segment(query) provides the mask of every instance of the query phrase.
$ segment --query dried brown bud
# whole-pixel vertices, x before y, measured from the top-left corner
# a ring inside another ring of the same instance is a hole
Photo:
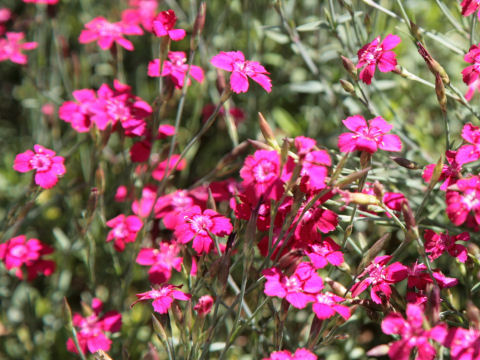
[[[435,85],[435,89],[438,101],[441,109],[443,113],[447,113],[446,103],[447,105],[447,98],[444,84],[440,75],[436,73]]]
[[[355,65],[351,60],[344,56],[341,56],[343,66],[352,77],[356,80],[357,78],[357,69]]]
[[[351,94],[353,94],[355,93],[355,89],[353,85],[353,84],[348,81],[341,79],[340,78],[340,83],[345,91]]]
[[[422,168],[415,162],[404,158],[398,157],[389,157],[399,165],[405,168],[412,170],[416,170]]]

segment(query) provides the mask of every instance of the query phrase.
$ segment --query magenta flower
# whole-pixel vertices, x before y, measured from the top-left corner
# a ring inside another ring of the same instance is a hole
[[[82,89],[80,90],[75,90],[72,94],[76,101],[67,101],[62,104],[59,109],[59,117],[70,124],[74,130],[81,133],[89,131],[92,123],[91,118],[92,113],[91,110],[91,106],[95,103],[96,99],[95,91],[88,89]]]
[[[57,4],[59,0],[23,0],[23,2],[28,3],[45,4],[52,5]]]
[[[461,4],[462,10],[462,15],[464,16],[468,16],[472,14],[476,11],[480,9],[480,2],[477,0],[463,0]],[[480,20],[480,10],[477,14],[477,15]]]
[[[142,228],[143,224],[142,220],[136,216],[133,215],[125,217],[126,216],[122,214],[106,222],[106,225],[113,229],[108,233],[106,241],[109,242],[114,240],[114,244],[115,250],[120,252],[124,251],[125,247],[125,243],[134,242],[136,238],[138,231]]]
[[[431,335],[434,339],[450,350],[450,356],[452,360],[480,360],[480,331],[477,329],[451,328],[447,330],[445,328],[438,331]],[[441,326],[439,324],[436,328]]]
[[[471,65],[466,67],[462,72],[463,80],[466,85],[468,85],[468,90],[466,94],[465,93],[465,97],[469,102],[474,94],[475,90],[480,90],[480,81],[479,77],[480,71],[480,44],[476,45],[472,45],[469,50],[469,51],[464,57],[464,61],[473,65]],[[473,1],[472,2],[476,3],[476,7],[480,6],[479,2]]]
[[[31,50],[36,48],[38,44],[35,42],[23,42],[24,37],[25,37],[24,33],[18,32],[6,32],[6,38],[0,38],[0,62],[8,60],[15,63],[25,65],[23,64],[27,64],[27,56],[22,53],[22,50]]]
[[[361,278],[368,275],[365,279],[354,284],[350,290],[353,297],[356,297],[371,285],[371,291],[370,293],[372,301],[378,304],[381,304],[389,301],[392,291],[390,286],[403,280],[407,277],[408,272],[408,268],[399,262],[396,262],[388,266],[385,265],[393,258],[389,255],[385,255],[376,257],[371,264],[367,266],[364,270],[358,277]]]
[[[173,154],[170,159],[170,162],[166,159],[160,162],[152,172],[152,177],[156,180],[161,181],[164,177],[166,172],[168,171],[167,176],[169,176],[174,170],[179,171],[183,170],[187,164],[185,159],[183,158],[178,162],[181,156],[177,154]]]
[[[382,329],[385,334],[397,334],[401,336],[401,339],[392,343],[388,353],[390,359],[401,360],[409,360],[411,351],[416,347],[418,352],[415,358],[421,360],[433,360],[436,354],[435,348],[431,345],[429,341],[432,337],[431,333],[434,329],[428,331],[423,329],[423,314],[424,312],[420,306],[408,303],[406,313],[406,319],[404,319],[400,313],[389,313],[382,322]]]
[[[198,205],[193,197],[185,190],[178,190],[173,193],[163,196],[158,199],[155,205],[155,218],[161,218],[166,228],[170,230],[175,230],[177,226],[183,222],[183,217],[181,214],[189,209],[194,205]]]
[[[466,222],[467,222],[467,226],[475,228],[479,226],[480,222],[480,176],[473,176],[471,177],[458,180],[456,184],[458,191],[447,191],[446,196],[446,201],[447,207],[446,211],[449,218],[455,225],[459,226]]]
[[[352,152],[356,150],[363,151],[370,153],[375,153],[378,149],[395,152],[401,151],[402,145],[400,138],[396,135],[390,134],[386,134],[392,129],[392,125],[386,122],[383,118],[379,117],[374,118],[368,121],[368,126],[365,119],[360,115],[355,115],[343,120],[344,125],[354,133],[343,133],[339,136],[338,145],[341,152]]]
[[[417,261],[408,268],[407,287],[410,288],[415,288],[423,292],[428,284],[432,284],[433,280],[429,273],[426,265]],[[438,285],[441,289],[445,288],[449,288],[454,286],[458,284],[458,279],[446,277],[439,269],[432,269],[433,277],[436,281]]]
[[[230,86],[233,91],[238,94],[239,93],[247,92],[249,87],[248,78],[249,77],[260,85],[268,92],[270,92],[272,87],[270,78],[267,75],[269,74],[264,67],[255,61],[245,60],[244,54],[240,51],[233,51],[229,52],[221,52],[217,55],[216,55],[211,59],[211,63],[216,67],[227,71],[232,72],[230,79]]]
[[[305,308],[308,303],[315,301],[315,297],[324,287],[322,279],[316,272],[312,265],[306,262],[302,262],[297,267],[293,275],[289,277],[285,276],[282,272],[275,267],[263,270],[262,273],[267,280],[265,284],[264,293],[268,296],[283,298],[296,308],[301,309]]]
[[[181,250],[180,246],[174,242],[170,244],[163,242],[159,245],[159,249],[148,248],[144,248],[140,250],[136,260],[138,264],[151,267],[148,272],[150,282],[154,284],[161,284],[170,280],[171,276],[172,268],[179,272],[182,266],[183,258],[178,256]]]
[[[121,22],[111,23],[107,21],[104,17],[97,17],[85,24],[85,28],[81,33],[78,40],[82,44],[91,43],[89,42],[97,41],[101,49],[106,50],[111,48],[114,43],[115,43],[130,51],[134,50],[133,44],[122,36],[127,35],[142,35],[143,31],[138,25]]]
[[[460,178],[461,172],[461,164],[457,163],[456,158],[457,152],[449,150],[445,153],[448,164],[444,164],[442,168],[440,176],[439,181],[445,181],[440,185],[440,190],[446,191],[448,187],[456,183],[456,181]],[[430,182],[436,164],[430,164],[425,167],[422,177],[426,182]]]
[[[148,76],[154,77],[163,76],[161,77],[170,76],[176,88],[181,89],[184,84],[186,74],[189,66],[186,63],[187,60],[185,52],[177,52],[169,51],[168,56],[169,60],[164,60],[161,76],[160,73],[160,60],[156,59],[148,63]],[[193,65],[190,68],[190,76],[201,84],[204,79],[204,74],[202,69],[199,66]]]
[[[467,123],[462,130],[462,137],[468,144],[461,146],[457,151],[455,158],[456,163],[461,166],[466,163],[474,162],[480,158],[480,128],[471,124],[472,123]]]
[[[130,306],[133,306],[137,303],[141,301],[148,300],[153,300],[152,305],[155,311],[161,314],[167,313],[171,306],[174,300],[188,301],[192,296],[176,289],[182,286],[175,286],[170,284],[166,284],[156,288],[152,288],[152,290],[142,293],[136,295],[138,299]]]
[[[129,5],[133,7],[124,11],[122,14],[122,19],[127,18],[136,23],[140,23],[145,30],[152,32],[153,30],[153,22],[158,5],[157,0],[129,0]]]
[[[122,315],[116,311],[110,311],[106,313],[101,317],[99,316],[102,310],[103,304],[99,299],[95,298],[92,301],[92,306],[93,314],[83,318],[80,314],[76,313],[73,316],[73,324],[76,329],[78,341],[81,349],[84,354],[86,354],[87,350],[91,353],[97,352],[98,350],[109,351],[111,346],[112,341],[107,336],[104,332],[108,332],[112,333],[120,331],[122,324]],[[74,353],[79,353],[72,338],[69,338],[67,342],[67,350]]]
[[[316,295],[314,304],[312,305],[312,309],[316,315],[320,319],[326,319],[334,316],[336,312],[346,320],[347,320],[351,317],[350,309],[346,306],[338,303],[345,301],[345,299],[330,292],[325,293],[321,293]]]
[[[205,295],[201,297],[200,297],[197,303],[194,307],[194,309],[197,313],[200,316],[204,316],[208,314],[211,310],[214,302],[214,299],[209,295]]]
[[[338,224],[338,215],[334,212],[319,205],[316,205],[307,210],[295,229],[294,235],[296,240],[302,243],[306,243],[314,241],[319,238],[319,231],[324,234],[335,230],[335,229]],[[297,222],[306,204],[303,204],[299,210],[295,222]]]
[[[450,236],[447,232],[438,234],[431,230],[427,229],[424,234],[425,242],[425,249],[426,253],[430,253],[429,257],[431,261],[439,257],[446,251],[452,256],[457,258],[460,262],[464,263],[467,259],[468,255],[467,249],[462,245],[456,243],[456,241],[466,241],[470,240],[470,236],[468,232],[464,232],[455,236]]]
[[[382,42],[380,42],[380,35],[370,43],[362,47],[358,52],[358,61],[357,68],[361,68],[364,67],[359,74],[360,79],[366,84],[370,84],[375,72],[377,64],[379,69],[382,72],[389,72],[394,70],[397,65],[396,54],[391,49],[395,48],[401,41],[400,36],[388,34]]]
[[[157,194],[157,190],[156,186],[152,185],[146,185],[142,190],[142,196],[140,200],[133,201],[132,206],[132,210],[134,214],[142,218],[146,218],[150,215],[151,211],[154,206]]]
[[[317,356],[308,350],[303,348],[301,348],[296,350],[294,354],[286,350],[272,352],[268,358],[264,358],[263,360],[317,360]]]
[[[335,241],[328,237],[320,241],[316,240],[311,241],[308,245],[307,251],[305,249],[305,254],[309,257],[313,265],[317,269],[324,268],[329,263],[335,266],[340,266],[344,261],[343,254],[340,250],[341,248]]]
[[[25,235],[19,235],[19,236],[12,238],[4,243],[0,244],[0,258],[4,263],[7,270],[15,269],[15,274],[19,279],[23,279],[22,265],[26,268],[28,281],[31,281],[35,279],[39,273],[48,276],[54,272],[55,268],[55,262],[50,260],[45,260],[41,257],[51,253],[55,250],[49,246],[34,238],[27,240]]]
[[[182,214],[183,218],[183,222],[176,227],[174,235],[180,243],[185,244],[193,240],[193,244],[192,246],[198,254],[209,253],[213,248],[213,241],[212,234],[221,237],[229,235],[232,231],[233,227],[229,219],[208,208],[202,212],[201,208],[198,206],[193,206],[191,209],[187,210]]]
[[[171,40],[176,41],[182,40],[186,34],[185,30],[181,29],[173,29],[177,20],[174,10],[161,11],[153,21],[153,28],[154,34],[158,37],[168,36]]]
[[[34,145],[34,151],[28,150],[23,153],[18,154],[15,159],[13,167],[16,171],[24,173],[32,170],[36,170],[35,177],[35,183],[44,189],[48,189],[57,184],[58,178],[66,173],[66,170],[64,164],[64,158],[60,156],[56,156],[54,151],[37,144],[38,145]]]

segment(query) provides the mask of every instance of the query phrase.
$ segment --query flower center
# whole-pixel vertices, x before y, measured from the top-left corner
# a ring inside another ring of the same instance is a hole
[[[191,227],[196,233],[200,233],[205,234],[212,227],[213,223],[211,219],[207,216],[201,215],[196,215],[190,220],[191,226]]]
[[[466,206],[470,209],[478,207],[480,204],[479,194],[477,194],[477,190],[471,189],[465,192],[463,197],[462,200]]]
[[[42,154],[35,154],[30,161],[30,165],[35,169],[39,171],[46,171],[50,170],[52,163],[52,162],[49,156]]]
[[[120,223],[113,229],[113,233],[115,238],[123,238],[127,237],[129,232],[125,224],[126,223]]]
[[[14,246],[10,251],[10,254],[15,257],[19,258],[23,258],[27,255],[28,251],[27,247],[24,245],[22,244]]]
[[[272,181],[276,176],[276,171],[277,169],[276,164],[270,161],[266,160],[261,160],[253,169],[253,173],[255,180],[259,183],[266,183]]]

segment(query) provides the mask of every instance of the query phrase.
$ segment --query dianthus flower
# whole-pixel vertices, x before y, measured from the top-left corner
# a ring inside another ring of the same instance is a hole
[[[95,298],[92,301],[92,314],[84,317],[77,313],[73,314],[73,324],[76,329],[77,338],[81,349],[84,354],[86,354],[87,350],[91,353],[97,352],[98,350],[109,351],[111,346],[112,341],[107,336],[105,332],[115,333],[120,331],[122,324],[122,315],[116,311],[110,311],[106,313],[100,318],[100,314],[102,311],[103,304],[99,299]],[[72,338],[69,338],[67,342],[67,350],[74,353],[79,353]]]
[[[446,191],[449,186],[455,184],[460,177],[461,171],[461,164],[456,163],[456,158],[457,152],[450,150],[445,153],[448,164],[444,164],[442,167],[441,174],[438,181],[443,181],[439,190]],[[430,164],[425,167],[422,177],[426,182],[430,182],[433,175],[434,167],[435,169],[436,164]]]
[[[176,41],[182,40],[185,37],[186,33],[184,29],[174,29],[175,24],[177,20],[174,10],[169,10],[160,12],[152,21],[154,34],[158,37],[168,36],[171,40]]]
[[[156,59],[148,63],[148,76],[153,77],[164,76],[170,76],[176,88],[180,89],[183,88],[185,79],[189,66],[186,62],[187,61],[186,54],[180,51],[169,51],[168,56],[169,60],[165,60],[163,63],[162,73],[160,75],[160,60]],[[203,71],[200,67],[195,65],[191,65],[189,75],[194,79],[202,84],[204,77]]]
[[[354,284],[350,290],[352,294],[352,297],[356,297],[371,285],[372,285],[371,291],[370,293],[372,301],[378,304],[382,304],[382,302],[389,301],[392,291],[390,286],[405,279],[408,273],[408,268],[399,262],[396,262],[388,266],[385,265],[391,260],[392,256],[388,255],[376,257],[371,264],[367,266],[364,270],[358,277],[361,278],[368,275],[365,279]]]
[[[142,218],[147,218],[150,214],[153,207],[155,203],[157,192],[156,186],[152,185],[146,185],[142,190],[142,196],[140,200],[135,200],[132,204],[132,210],[134,214]]]
[[[192,208],[182,213],[183,218],[183,222],[177,226],[174,233],[179,242],[185,244],[193,240],[193,244],[192,246],[198,254],[209,253],[213,248],[213,241],[212,234],[221,237],[228,235],[232,232],[233,228],[229,219],[212,210],[208,209],[202,211],[199,206],[193,206]]]
[[[282,272],[275,267],[263,270],[262,273],[267,280],[265,284],[264,293],[268,296],[275,296],[283,299],[284,298],[294,307],[300,309],[305,308],[308,303],[315,301],[315,297],[324,287],[322,279],[316,272],[312,265],[306,262],[302,262],[297,267],[293,275],[289,277],[285,276]]]
[[[375,153],[378,149],[395,152],[401,151],[402,145],[400,138],[396,135],[390,134],[386,134],[392,129],[392,125],[388,123],[381,117],[374,118],[368,121],[368,126],[365,119],[360,115],[355,115],[343,120],[344,125],[354,133],[343,133],[339,136],[338,143],[340,151],[345,152],[352,152],[356,150],[363,151],[370,153]]]
[[[4,243],[0,244],[0,258],[4,263],[7,270],[15,269],[15,274],[18,278],[23,279],[22,266],[25,266],[27,273],[27,279],[30,281],[36,278],[39,273],[41,273],[46,276],[51,275],[55,269],[55,263],[50,260],[45,260],[41,258],[44,255],[50,254],[54,251],[51,247],[34,238],[27,240],[25,235],[19,235],[19,236],[12,238]]]
[[[309,351],[309,350],[302,348],[296,350],[294,354],[286,350],[272,352],[268,358],[264,358],[263,360],[317,360],[317,356]]]
[[[92,123],[91,118],[92,113],[91,110],[91,106],[95,103],[96,99],[95,91],[88,89],[83,89],[79,90],[75,90],[72,94],[76,101],[67,101],[62,104],[59,109],[59,118],[70,124],[75,131],[82,133],[89,131]]]
[[[194,309],[197,313],[198,315],[203,316],[207,315],[211,310],[214,302],[214,299],[209,295],[203,295],[205,296],[200,297],[197,303],[194,307]]]
[[[34,151],[28,150],[23,153],[18,154],[15,158],[13,168],[17,171],[24,173],[32,170],[36,170],[35,177],[35,183],[44,189],[48,189],[57,184],[58,178],[66,173],[66,170],[64,164],[64,158],[60,156],[56,156],[54,151],[37,144],[38,145],[34,145]]]
[[[452,223],[458,226],[466,222],[467,222],[467,226],[475,228],[479,226],[480,222],[480,176],[473,176],[471,177],[458,180],[456,184],[458,191],[447,191],[446,196],[446,201],[447,207],[446,211],[448,216]]]
[[[429,257],[431,261],[439,257],[446,251],[452,256],[457,258],[460,262],[464,263],[467,259],[468,255],[467,249],[462,245],[456,243],[456,241],[466,241],[470,240],[470,236],[468,232],[464,232],[455,236],[448,235],[448,231],[444,233],[436,233],[428,228],[424,233],[425,243],[425,249],[426,253],[430,253]]]
[[[466,67],[462,72],[463,80],[466,85],[468,85],[468,90],[464,97],[469,101],[472,98],[476,90],[480,90],[480,81],[479,77],[480,71],[480,44],[476,45],[472,45],[469,50],[469,51],[464,57],[464,61],[473,65],[471,65]],[[475,3],[479,6],[479,3]]]
[[[25,37],[24,33],[18,32],[7,32],[5,38],[0,38],[0,62],[8,60],[15,63],[25,65],[23,64],[27,64],[27,56],[22,53],[22,50],[31,50],[37,47],[37,42],[23,42],[24,37]]]
[[[461,146],[457,151],[455,158],[456,163],[460,165],[460,166],[466,163],[474,162],[480,158],[480,128],[471,124],[472,123],[467,123],[462,130],[462,137],[468,144]]]
[[[191,194],[185,190],[178,190],[173,193],[160,197],[158,199],[155,205],[155,218],[159,219],[163,219],[163,222],[166,228],[170,230],[175,230],[177,226],[183,222],[183,218],[182,213],[188,210],[194,205],[199,205]]]
[[[477,0],[463,0],[461,4],[462,10],[462,12],[461,12],[463,16],[468,16],[472,14],[476,11],[480,9],[480,2]],[[480,10],[477,14],[477,15],[480,20]]]
[[[335,229],[338,224],[338,215],[334,212],[328,209],[324,208],[320,204],[314,206],[307,210],[295,229],[294,235],[296,241],[303,243],[307,243],[318,238],[318,231],[324,234],[335,230]],[[299,219],[301,214],[304,210],[305,204],[299,209],[295,222]]]
[[[126,22],[127,18],[129,23],[141,24],[144,29],[150,32],[154,31],[153,30],[152,23],[155,17],[156,12],[158,5],[157,0],[131,0],[128,5],[134,7],[124,10],[122,13],[122,20]]]
[[[144,248],[140,250],[136,260],[138,264],[152,267],[148,270],[150,283],[161,284],[170,280],[171,276],[172,268],[180,272],[183,258],[178,256],[181,250],[179,245],[176,242],[170,243],[161,242],[159,248],[160,249]]]
[[[389,72],[394,70],[397,65],[396,54],[391,49],[395,48],[401,41],[400,36],[388,34],[384,40],[380,42],[380,35],[371,42],[362,47],[358,52],[358,61],[357,68],[361,68],[364,67],[359,74],[359,78],[366,84],[370,84],[375,72],[377,64],[379,69],[382,72]]]
[[[427,285],[433,283],[433,280],[429,273],[426,265],[417,261],[408,268],[407,283],[407,288],[415,288],[422,291],[426,290]],[[436,281],[438,285],[441,289],[445,288],[449,288],[454,286],[458,283],[458,279],[446,277],[439,269],[433,269],[432,271],[433,277]]]
[[[179,171],[183,170],[186,166],[186,160],[183,158],[178,162],[180,155],[176,154],[173,154],[170,159],[171,160],[166,159],[160,162],[152,172],[152,177],[157,180],[161,182],[167,172],[167,177],[175,170]]]
[[[163,314],[167,313],[171,306],[174,300],[188,301],[192,296],[179,290],[176,290],[182,286],[175,286],[170,284],[166,284],[156,288],[152,288],[152,290],[142,293],[136,295],[138,299],[130,305],[133,306],[140,301],[149,300],[153,300],[152,304],[154,311]]]
[[[6,27],[4,24],[8,22],[10,20],[11,16],[12,13],[10,9],[6,8],[0,8],[0,36],[4,35],[6,31]]]
[[[114,244],[115,250],[120,252],[124,251],[125,247],[125,243],[134,242],[136,238],[137,233],[143,227],[143,222],[136,216],[132,215],[127,217],[122,214],[106,222],[106,225],[112,229],[107,236],[107,242],[114,240]]]
[[[261,64],[255,61],[245,60],[244,54],[240,51],[233,51],[229,52],[221,52],[212,58],[211,62],[215,67],[232,72],[230,79],[230,86],[233,92],[237,93],[247,92],[249,87],[248,78],[249,77],[260,85],[268,92],[270,92],[272,87],[270,78],[267,75],[269,74]]]
[[[410,359],[410,352],[416,347],[418,352],[415,359],[424,360],[433,360],[436,354],[435,348],[430,344],[429,339],[433,338],[432,333],[437,329],[424,330],[423,325],[423,314],[424,312],[420,306],[408,303],[406,313],[406,319],[399,313],[389,313],[382,322],[382,329],[385,334],[397,334],[401,336],[401,339],[392,343],[388,352],[390,359],[401,360],[406,360]]]
[[[443,331],[437,331],[433,337],[437,341],[450,350],[450,356],[452,360],[480,360],[480,331],[477,329],[452,328],[448,329],[444,328]]]
[[[138,25],[121,22],[111,23],[107,21],[104,17],[97,17],[85,24],[85,28],[81,33],[79,37],[79,41],[82,45],[90,42],[97,41],[101,49],[106,50],[111,48],[114,43],[115,43],[130,51],[134,50],[134,46],[130,41],[123,37],[125,35],[142,35],[143,31]]]
[[[344,261],[343,254],[340,250],[341,248],[335,241],[328,237],[327,237],[320,241],[315,240],[308,243],[305,253],[310,259],[313,265],[317,269],[324,268],[329,263],[335,266],[340,266]]]
[[[346,320],[350,318],[351,314],[350,309],[346,306],[338,303],[342,302],[346,300],[344,298],[329,292],[324,293],[320,293],[315,296],[315,301],[312,306],[312,309],[316,315],[320,319],[326,319],[334,316],[336,312]]]
[[[23,0],[23,2],[28,3],[45,4],[52,5],[57,4],[59,0]]]

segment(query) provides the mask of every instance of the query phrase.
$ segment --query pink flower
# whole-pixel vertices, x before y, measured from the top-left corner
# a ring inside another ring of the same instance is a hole
[[[159,218],[163,219],[164,224],[167,229],[171,230],[175,230],[184,220],[181,214],[189,209],[194,205],[198,205],[193,197],[185,190],[178,190],[173,193],[163,196],[158,199],[155,205],[155,218]]]
[[[174,10],[161,11],[153,21],[153,26],[154,34],[158,37],[168,36],[171,40],[176,41],[182,40],[186,34],[185,30],[181,29],[173,29],[177,20]]]
[[[205,296],[200,297],[197,303],[194,307],[194,309],[197,313],[200,316],[204,316],[206,315],[210,312],[214,302],[214,299],[209,295],[203,295]]]
[[[99,299],[95,298],[92,301],[93,314],[83,318],[80,314],[76,313],[73,316],[73,324],[76,329],[78,341],[84,355],[88,351],[93,354],[99,350],[109,351],[111,346],[112,341],[107,336],[104,332],[108,332],[112,333],[120,331],[122,324],[122,315],[116,311],[109,311],[99,318],[103,304]],[[69,338],[67,342],[67,350],[71,352],[78,353],[78,351],[72,338]]]
[[[468,90],[464,97],[469,101],[473,97],[475,90],[480,89],[480,81],[479,77],[480,71],[480,44],[476,45],[472,45],[469,50],[469,51],[464,57],[464,61],[474,65],[467,66],[462,72],[463,79],[464,83],[468,85]],[[475,3],[477,7],[480,5],[477,1],[471,1]]]
[[[439,257],[446,251],[452,256],[457,258],[460,262],[464,263],[467,259],[468,255],[467,249],[462,245],[456,243],[457,240],[466,241],[470,240],[470,236],[468,232],[464,232],[455,236],[450,236],[447,232],[439,234],[431,230],[427,229],[424,234],[425,242],[425,252],[430,253],[429,257],[431,261]]]
[[[288,277],[283,274],[275,267],[263,270],[262,273],[267,280],[265,284],[264,293],[268,296],[275,296],[280,298],[284,298],[294,307],[300,309],[305,308],[308,303],[315,301],[315,297],[324,287],[322,279],[315,271],[311,264],[306,262],[302,262],[297,267],[293,275]]]
[[[90,118],[92,114],[91,107],[96,102],[96,96],[95,91],[88,89],[83,89],[79,90],[75,90],[72,94],[76,101],[67,101],[62,104],[59,109],[59,117],[70,124],[74,130],[81,133],[89,131],[92,123]]]
[[[464,16],[468,16],[472,14],[480,8],[480,2],[477,0],[463,0],[461,4],[462,10],[462,15]],[[480,12],[478,12],[477,15],[480,20]]]
[[[347,320],[351,317],[350,309],[346,306],[338,303],[345,301],[345,299],[330,292],[325,293],[321,293],[316,295],[314,304],[312,305],[312,309],[316,315],[320,319],[326,319],[334,316],[336,312],[346,320]]]
[[[167,137],[172,136],[175,134],[175,127],[171,125],[167,124],[161,124],[158,129],[158,133],[157,138],[159,139],[163,139]]]
[[[128,9],[123,12],[122,18],[127,17],[131,19],[135,18],[135,22],[141,24],[145,30],[149,31],[153,31],[153,22],[158,5],[157,0],[131,0],[128,5],[133,6],[133,9]],[[126,11],[130,14],[125,15]]]
[[[360,79],[366,84],[370,84],[375,72],[377,64],[379,69],[382,72],[389,72],[394,70],[397,65],[396,54],[391,49],[395,48],[401,41],[400,36],[388,34],[382,42],[380,42],[380,35],[370,43],[362,47],[358,52],[358,61],[357,68],[363,68],[359,75]]]
[[[12,13],[10,9],[6,8],[0,8],[0,36],[4,35],[6,31],[6,25],[5,25],[11,18]]]
[[[460,166],[466,163],[474,162],[480,158],[480,128],[469,123],[463,126],[462,133],[462,138],[469,144],[461,146],[457,151],[455,158],[456,163],[460,165]]]
[[[31,50],[36,48],[38,44],[35,42],[23,42],[24,37],[25,37],[24,33],[18,32],[6,32],[6,38],[0,38],[0,62],[8,60],[15,63],[25,65],[23,64],[27,64],[27,56],[22,53],[22,50]]]
[[[106,225],[112,229],[107,236],[107,242],[114,240],[114,244],[115,250],[120,252],[124,251],[125,247],[125,243],[134,242],[136,238],[138,231],[142,228],[143,224],[142,220],[136,216],[133,215],[126,217],[122,214],[106,222]]]
[[[450,328],[450,329],[436,332],[433,338],[447,348],[450,349],[450,355],[452,360],[480,360],[480,332],[478,329]]]
[[[25,235],[20,235],[10,239],[4,243],[0,244],[0,258],[4,263],[7,270],[15,269],[15,274],[18,278],[23,279],[22,265],[26,267],[28,281],[31,281],[36,278],[39,273],[41,273],[46,276],[51,275],[55,269],[55,263],[50,260],[45,260],[41,258],[44,255],[50,254],[54,251],[51,247],[34,238],[27,240]]]
[[[447,191],[446,196],[446,201],[447,207],[446,211],[449,218],[456,226],[461,225],[467,221],[467,226],[475,228],[480,224],[480,176],[473,176],[471,177],[458,180],[456,184],[458,191]]]
[[[167,313],[171,306],[174,300],[178,300],[187,301],[191,298],[191,295],[175,289],[182,287],[180,286],[175,286],[170,284],[166,284],[156,288],[152,288],[152,290],[142,293],[136,295],[138,299],[130,306],[133,306],[137,303],[141,301],[148,300],[153,300],[152,305],[155,311],[161,314]]]
[[[245,60],[244,54],[240,51],[233,51],[231,52],[221,52],[212,58],[211,62],[214,66],[224,70],[232,72],[230,79],[230,85],[232,90],[236,93],[248,92],[247,91],[249,87],[248,78],[249,77],[260,85],[268,92],[270,92],[272,87],[270,78],[267,75],[269,74],[264,67],[255,61]]]
[[[148,266],[152,266],[148,272],[150,282],[156,284],[161,284],[170,280],[172,268],[180,272],[183,258],[178,256],[181,250],[180,246],[174,242],[170,244],[163,242],[159,245],[159,249],[147,248],[141,249],[136,259],[136,262],[141,265]]]
[[[152,177],[161,182],[168,168],[167,177],[171,174],[173,170],[182,171],[186,166],[186,161],[183,157],[178,163],[178,161],[181,155],[175,154],[170,158],[170,162],[166,159],[159,163],[156,167],[152,172]]]
[[[457,152],[450,150],[446,152],[446,158],[448,162],[448,165],[444,164],[442,168],[440,177],[438,181],[444,181],[440,187],[440,190],[446,191],[449,186],[455,184],[460,177],[461,171],[461,164],[456,163],[456,158]],[[430,182],[436,164],[430,164],[425,167],[422,177],[426,182]]]
[[[433,280],[429,273],[426,265],[417,261],[408,268],[408,272],[407,285],[408,288],[415,288],[423,292],[426,288],[428,284],[432,284]],[[436,281],[438,285],[441,289],[445,288],[449,288],[454,286],[458,284],[458,280],[454,278],[450,278],[445,276],[439,269],[432,269],[433,277]]]
[[[198,206],[193,206],[191,209],[187,210],[182,214],[183,218],[183,222],[176,227],[174,235],[180,243],[185,244],[193,240],[193,244],[192,246],[198,254],[209,253],[213,248],[213,241],[211,234],[221,237],[227,236],[232,232],[233,228],[229,219],[208,208],[202,212],[201,208]]]
[[[317,269],[323,268],[329,263],[335,266],[340,266],[344,262],[343,253],[340,251],[341,247],[330,238],[328,237],[321,241],[315,240],[311,241],[308,245],[308,249],[304,253],[309,257],[314,267]]]
[[[170,76],[176,88],[180,89],[183,87],[186,74],[189,66],[186,62],[187,61],[186,54],[178,51],[176,52],[171,51],[167,54],[170,61],[166,60],[164,61],[161,75],[160,74],[160,60],[156,59],[148,63],[148,75],[152,77],[164,76]],[[201,84],[203,82],[204,76],[203,70],[199,66],[193,65],[190,68],[190,76]]]
[[[272,352],[268,358],[264,358],[263,360],[317,360],[317,356],[309,351],[309,350],[302,348],[298,349],[297,349],[293,355],[288,351],[287,350],[279,351]]]
[[[23,2],[28,3],[45,4],[52,5],[57,4],[59,0],[23,0]]]
[[[396,262],[388,266],[385,265],[390,261],[392,257],[388,255],[376,257],[371,264],[367,266],[364,270],[358,277],[361,278],[368,274],[368,277],[354,284],[350,290],[352,294],[352,297],[356,297],[371,285],[372,285],[370,294],[373,301],[378,304],[381,304],[389,301],[392,291],[390,286],[405,279],[408,273],[408,268],[399,262]]]
[[[356,150],[363,151],[370,153],[374,153],[379,149],[395,152],[401,151],[402,145],[400,138],[396,135],[390,134],[386,134],[392,129],[392,125],[387,123],[383,118],[377,117],[369,120],[368,125],[362,115],[355,115],[343,120],[344,125],[354,133],[344,133],[339,136],[338,145],[341,152],[352,152]]]
[[[338,215],[334,212],[328,209],[324,208],[319,204],[307,210],[297,226],[294,233],[296,241],[303,243],[308,243],[317,239],[319,235],[318,231],[324,234],[335,230],[335,229],[338,224]],[[295,223],[303,211],[306,204],[300,206]]]
[[[87,29],[83,29],[79,37],[79,41],[82,45],[90,42],[97,41],[101,49],[106,50],[111,48],[114,43],[115,43],[130,51],[134,50],[133,44],[122,36],[127,35],[142,35],[143,33],[142,29],[137,25],[133,24],[129,24],[122,22],[110,23],[103,17],[96,17],[84,26]]]
[[[32,170],[36,170],[35,177],[35,183],[44,189],[48,189],[57,184],[58,178],[66,173],[66,170],[64,164],[64,158],[60,156],[56,156],[54,151],[37,144],[38,145],[34,145],[34,151],[28,150],[23,153],[18,154],[15,159],[13,167],[16,171],[24,173]]]
[[[389,313],[382,322],[382,329],[385,334],[397,334],[401,336],[400,340],[394,342],[390,347],[388,354],[391,359],[400,360],[406,360],[410,359],[410,352],[416,347],[418,352],[416,358],[420,360],[433,360],[436,354],[435,348],[430,344],[429,339],[432,338],[431,333],[434,329],[428,331],[423,329],[423,314],[424,312],[420,306],[408,303],[406,313],[406,320],[398,313]]]

